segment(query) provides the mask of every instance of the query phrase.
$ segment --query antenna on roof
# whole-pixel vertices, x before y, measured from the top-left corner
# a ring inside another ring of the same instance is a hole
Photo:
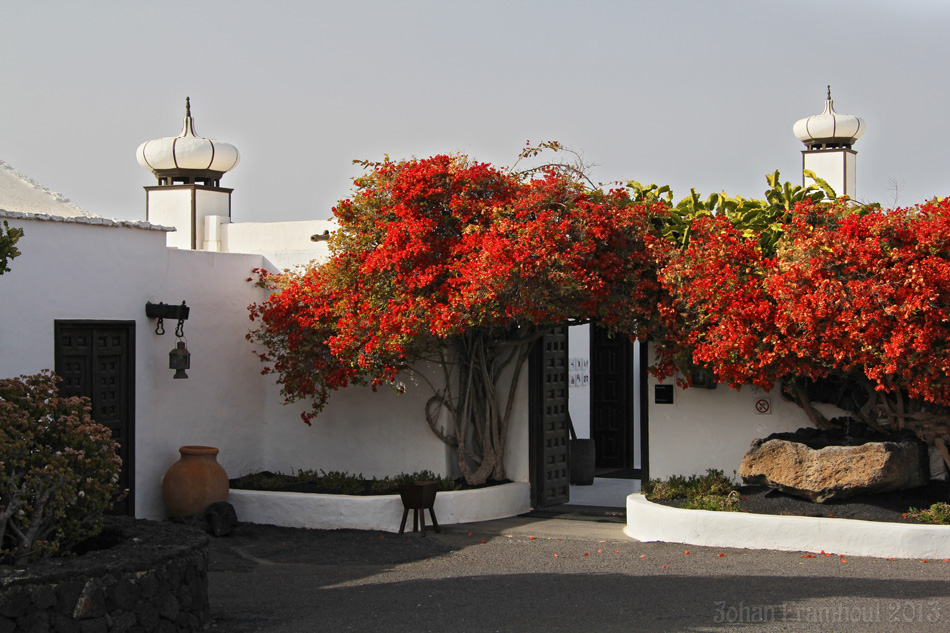
[[[186,97],[186,117],[190,118],[191,117],[190,106],[190,97]],[[830,91],[830,86],[829,89]]]

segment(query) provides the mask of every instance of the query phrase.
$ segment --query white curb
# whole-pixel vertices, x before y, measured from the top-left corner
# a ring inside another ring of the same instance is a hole
[[[399,495],[359,496],[242,490],[230,490],[228,501],[234,506],[239,520],[245,522],[314,529],[359,529],[398,532],[403,507]],[[485,488],[437,493],[434,511],[440,525],[474,522],[507,517],[528,512],[530,508],[530,485],[525,482],[516,482]],[[407,520],[407,530],[412,530],[412,513]],[[427,512],[425,518],[428,525],[432,522]]]
[[[814,552],[823,551],[838,554],[889,558],[950,559],[950,526],[889,523],[845,519],[754,514],[680,509],[649,502],[641,492],[627,496],[627,525],[624,530],[627,536],[643,542],[672,542],[703,546]]]

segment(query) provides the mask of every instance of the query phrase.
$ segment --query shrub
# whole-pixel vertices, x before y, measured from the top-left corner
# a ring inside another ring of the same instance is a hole
[[[72,545],[101,532],[103,514],[119,491],[120,459],[109,429],[92,421],[89,400],[85,398],[64,398],[57,395],[57,383],[60,379],[51,372],[45,371],[36,375],[0,380],[0,563],[26,564],[30,559],[67,552]]]
[[[936,503],[930,506],[930,508],[923,510],[919,510],[915,508],[910,508],[906,515],[924,523],[950,525],[950,503],[942,502],[944,503]]]
[[[642,489],[646,497],[651,500],[695,499],[700,497],[715,496],[726,496],[736,490],[736,485],[719,469],[709,469],[705,475],[691,475],[687,477],[675,474],[665,481],[657,480],[651,480],[643,485]]]
[[[714,511],[741,511],[740,496],[739,491],[733,490],[727,494],[700,494],[696,496],[688,498],[681,507],[685,509],[696,509]]]
[[[396,494],[399,484],[410,483],[417,481],[438,481],[440,491],[451,491],[460,489],[461,485],[457,481],[447,477],[443,478],[428,470],[411,473],[404,473],[390,477],[367,479],[360,474],[354,475],[347,472],[303,469],[297,471],[292,475],[265,473],[249,474],[231,482],[233,488],[256,490],[280,490],[300,484],[306,484],[325,493],[359,495],[377,495]]]

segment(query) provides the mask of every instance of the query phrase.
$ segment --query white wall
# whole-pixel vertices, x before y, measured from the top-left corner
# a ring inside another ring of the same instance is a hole
[[[589,379],[586,383],[569,386],[569,411],[578,439],[590,439],[590,411],[591,387]],[[590,377],[590,328],[588,324],[568,327],[568,353],[569,359],[585,359],[588,363],[587,369],[576,373]]]
[[[178,458],[178,446],[196,444],[218,446],[219,461],[232,477],[265,468],[287,472],[292,469],[315,468],[381,476],[426,469],[442,474],[450,472],[455,459],[429,429],[422,409],[430,393],[427,386],[408,383],[407,393],[399,395],[387,389],[351,388],[335,393],[323,414],[308,428],[298,416],[306,404],[283,405],[274,376],[261,376],[261,364],[244,336],[251,326],[246,307],[267,297],[265,291],[246,281],[254,268],[268,265],[263,256],[166,249],[164,231],[119,225],[100,220],[84,223],[10,217],[10,223],[26,231],[18,245],[23,254],[11,263],[12,271],[0,277],[0,377],[34,373],[54,366],[53,322],[58,319],[135,320],[135,446],[136,516],[151,518],[165,517],[160,491],[161,476]],[[179,303],[184,299],[191,310],[183,329],[192,360],[188,380],[173,380],[167,353],[175,347],[174,322],[165,322],[166,336],[155,335],[155,321],[145,318],[145,302]],[[525,370],[507,447],[510,479],[528,481],[527,416],[527,374]]]
[[[265,294],[246,281],[252,267],[260,266],[261,256],[213,254],[165,248],[165,231],[105,225],[16,219],[11,224],[25,229],[18,246],[22,252],[0,281],[0,376],[31,374],[54,366],[53,322],[58,319],[135,321],[135,448],[136,515],[150,517],[164,516],[160,495],[161,475],[178,458],[177,447],[188,444],[209,444],[221,448],[220,462],[229,470],[252,468],[263,460],[259,452],[263,431],[259,421],[263,389],[258,364],[243,337],[249,325],[245,306]],[[174,380],[168,366],[168,352],[175,347],[174,323],[166,323],[166,336],[155,335],[155,321],[145,317],[145,302],[179,303],[184,299],[192,310],[183,330],[192,356],[188,380]]]
[[[136,434],[137,516],[163,516],[164,510],[160,498],[160,482],[165,470],[178,459],[178,447],[184,445],[210,445],[220,448],[218,460],[229,473],[259,469],[265,461],[259,447],[264,443],[263,406],[267,386],[260,374],[261,366],[245,337],[250,325],[247,314],[247,305],[265,298],[266,292],[246,281],[252,268],[261,266],[261,256],[241,255],[167,249],[164,254],[166,265],[149,288],[147,300],[177,303],[184,299],[191,310],[183,329],[192,358],[187,380],[174,380],[168,366],[168,352],[174,347],[175,337],[154,335],[154,321],[143,319],[137,326],[137,404]],[[173,334],[174,323],[165,322],[166,332]]]
[[[193,190],[185,188],[169,188],[167,189],[147,191],[147,220],[154,224],[177,228],[178,231],[167,233],[167,246],[182,249],[192,249],[191,211]]]
[[[221,225],[221,250],[233,253],[255,253],[264,255],[270,263],[269,271],[279,271],[305,265],[314,260],[321,260],[327,257],[329,253],[326,241],[314,242],[309,238],[313,235],[335,230],[337,226],[336,221],[324,220],[280,222],[246,222]]]
[[[267,470],[286,472],[303,469],[341,470],[370,477],[429,470],[441,475],[458,476],[455,451],[436,437],[425,420],[424,407],[432,392],[428,384],[407,374],[400,377],[406,384],[406,391],[400,395],[388,387],[379,387],[376,392],[367,387],[351,387],[332,393],[325,409],[307,426],[299,416],[307,407],[305,401],[284,405],[276,387],[266,393],[264,443]],[[524,367],[510,423],[505,462],[509,480],[525,482],[529,480],[528,449],[528,368]],[[439,375],[432,371],[429,378],[438,385]]]
[[[263,424],[264,432],[262,448],[267,469],[288,473],[293,469],[313,469],[344,471],[369,477],[428,470],[441,474],[446,472],[446,447],[429,429],[424,417],[424,404],[431,394],[426,385],[415,385],[407,380],[407,392],[400,395],[388,387],[379,387],[376,392],[367,387],[350,387],[333,393],[325,409],[307,426],[299,415],[308,408],[308,403],[300,402],[284,405],[276,387],[269,389],[265,400]],[[274,376],[265,379],[273,383]]]
[[[755,387],[747,386],[738,391],[731,390],[727,385],[719,385],[713,390],[695,388],[683,389],[674,386],[674,404],[655,404],[654,386],[658,384],[675,384],[672,378],[661,383],[650,375],[649,382],[649,470],[651,479],[664,479],[672,475],[704,474],[710,468],[722,469],[729,476],[739,469],[743,455],[747,452],[752,441],[776,432],[794,431],[799,427],[812,426],[805,413],[795,404],[782,398],[777,387],[770,393]],[[756,402],[766,398],[770,405],[770,414],[757,414]],[[843,411],[828,407],[827,414],[846,415]],[[650,351],[651,363],[655,355],[652,345]]]

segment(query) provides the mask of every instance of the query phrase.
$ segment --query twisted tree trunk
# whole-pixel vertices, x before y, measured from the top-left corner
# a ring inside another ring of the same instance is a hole
[[[456,449],[458,466],[467,483],[477,485],[490,480],[504,480],[506,476],[504,460],[508,431],[522,373],[534,342],[540,336],[534,328],[509,331],[505,337],[493,330],[476,328],[458,336],[453,340],[452,359],[442,357],[439,362],[442,366],[445,382],[426,403],[426,417],[431,429],[442,441]],[[442,410],[448,411],[453,427],[449,432],[444,430],[437,424]]]

